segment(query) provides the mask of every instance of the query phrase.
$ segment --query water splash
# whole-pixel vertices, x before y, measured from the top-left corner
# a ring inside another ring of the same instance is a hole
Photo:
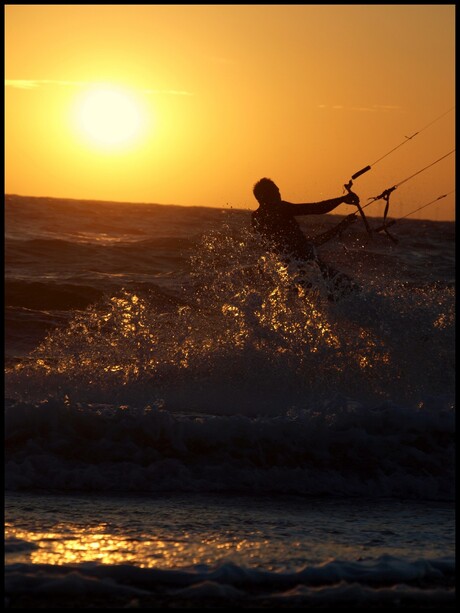
[[[67,327],[52,332],[31,354],[29,359],[6,374],[7,394],[15,399],[36,400],[52,396],[74,403],[98,403],[163,406],[173,411],[221,414],[280,414],[323,404],[338,395],[366,403],[387,400],[421,406],[434,398],[452,401],[454,382],[454,289],[434,286],[412,290],[385,278],[380,285],[333,303],[326,298],[331,290],[315,264],[286,264],[261,246],[248,231],[225,226],[204,236],[190,261],[192,272],[179,289],[183,305],[165,313],[149,302],[148,297],[123,290],[77,314]]]

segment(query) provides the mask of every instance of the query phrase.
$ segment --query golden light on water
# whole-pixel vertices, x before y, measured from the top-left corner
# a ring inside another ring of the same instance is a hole
[[[197,539],[185,532],[179,538],[170,539],[153,534],[136,534],[136,539],[127,534],[118,534],[111,532],[108,524],[104,523],[92,526],[65,523],[56,525],[54,530],[46,531],[30,531],[6,525],[5,535],[6,539],[19,539],[33,545],[31,551],[8,554],[10,563],[22,561],[27,557],[32,564],[49,564],[58,566],[94,562],[110,565],[134,563],[141,568],[173,568],[205,563],[212,564],[217,559],[235,554],[251,558],[256,557],[269,542],[256,533],[250,538],[239,538],[232,534],[210,534]]]
[[[180,333],[163,338],[162,320],[157,318],[144,300],[133,294],[125,293],[111,298],[102,310],[91,308],[75,317],[67,329],[50,334],[32,355],[33,361],[17,365],[16,370],[32,369],[49,376],[56,374],[75,376],[80,380],[87,378],[88,382],[100,381],[99,374],[108,373],[117,376],[123,385],[141,378],[145,374],[152,377],[161,364],[178,363],[181,368],[188,368],[192,362],[201,363],[202,359],[211,361],[230,347],[241,351],[250,350],[295,356],[302,362],[304,358],[328,349],[351,352],[362,369],[372,368],[373,363],[389,361],[388,353],[377,347],[370,333],[357,329],[359,342],[355,349],[345,347],[345,340],[323,310],[316,305],[315,300],[300,288],[297,296],[285,294],[291,291],[282,285],[263,298],[249,288],[244,288],[234,298],[234,303],[224,303],[220,310],[224,319],[219,327],[202,326],[201,318],[207,314],[198,312],[188,321],[187,316],[180,317]]]

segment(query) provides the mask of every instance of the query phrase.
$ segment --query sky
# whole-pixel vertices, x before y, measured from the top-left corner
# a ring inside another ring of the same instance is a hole
[[[453,220],[455,216],[455,4],[407,5],[9,5],[5,6],[5,193],[20,195],[251,209],[258,208],[251,189],[257,180],[267,176],[277,182],[283,199],[293,202],[314,202],[342,195],[351,176],[369,164],[371,169],[354,180],[353,187],[370,217],[383,215],[384,201],[371,199],[397,184],[390,198],[390,216],[397,218],[410,214],[415,218]],[[351,207],[342,204],[333,213],[348,214]]]

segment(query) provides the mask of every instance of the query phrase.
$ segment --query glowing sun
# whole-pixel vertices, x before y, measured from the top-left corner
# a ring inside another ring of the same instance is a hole
[[[76,118],[78,129],[93,145],[108,149],[123,147],[133,143],[142,137],[146,122],[142,106],[129,91],[107,86],[100,86],[86,92],[78,102],[76,110]]]

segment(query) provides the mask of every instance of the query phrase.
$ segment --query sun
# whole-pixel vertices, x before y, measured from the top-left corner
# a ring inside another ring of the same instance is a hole
[[[75,116],[78,132],[94,146],[109,150],[114,149],[125,148],[140,140],[146,127],[146,117],[140,101],[128,89],[122,89],[111,86],[97,86],[84,93],[77,103],[75,111]]]

